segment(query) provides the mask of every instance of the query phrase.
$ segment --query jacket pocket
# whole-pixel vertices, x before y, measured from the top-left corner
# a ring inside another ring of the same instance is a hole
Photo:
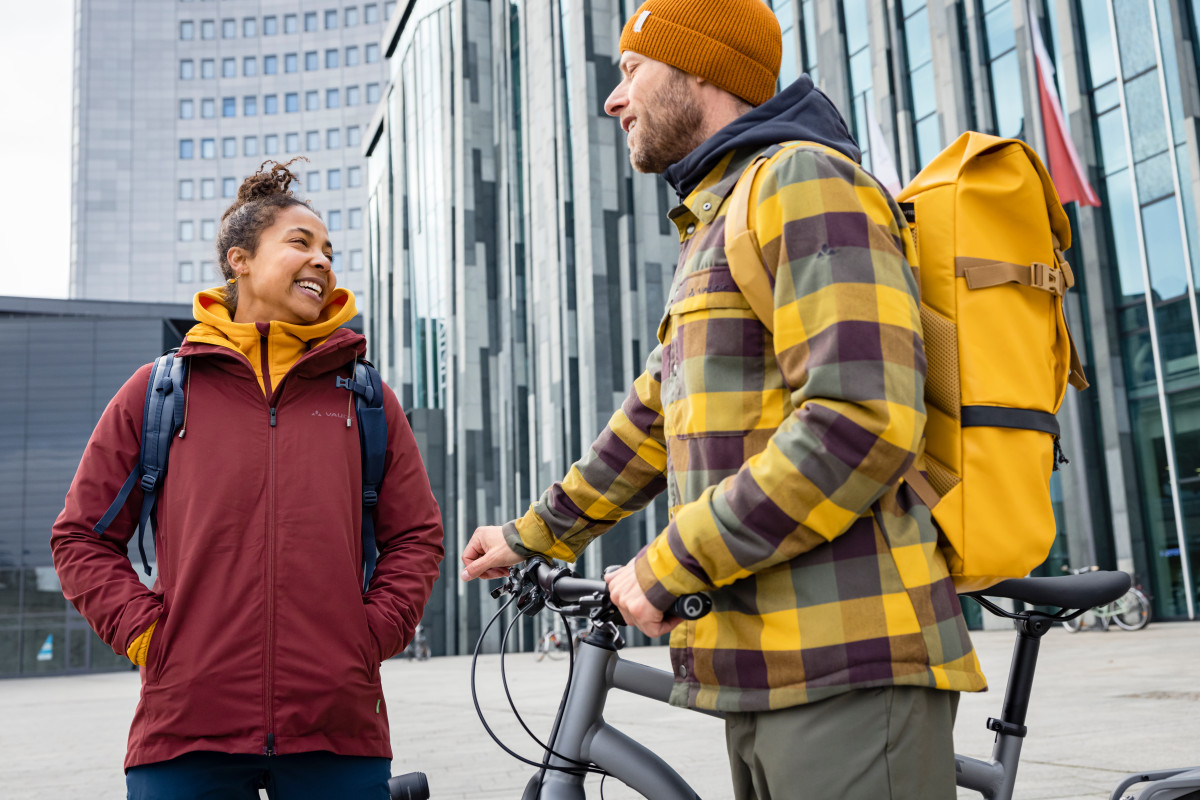
[[[169,614],[164,604],[163,612],[159,617],[149,643],[144,671],[146,684],[157,684],[160,680],[164,669],[168,648],[168,638],[170,627]]]

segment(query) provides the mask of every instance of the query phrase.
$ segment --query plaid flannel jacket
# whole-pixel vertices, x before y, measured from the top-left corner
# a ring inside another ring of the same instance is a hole
[[[669,637],[676,680],[671,703],[709,709],[756,712],[816,701],[853,689],[898,684],[971,691],[986,688],[928,510],[899,478],[923,447],[925,366],[909,232],[898,207],[859,166],[815,147],[796,147],[767,162],[755,180],[751,221],[774,279],[774,338],[759,321],[732,279],[724,249],[724,207],[737,179],[759,152],[732,151],[671,214],[683,245],[656,347],[628,396],[587,454],[521,518],[504,526],[513,549],[573,561],[590,540],[667,488],[671,523],[635,560],[638,578],[653,605],[664,610],[679,595],[707,590],[715,603],[713,614],[677,627]]]

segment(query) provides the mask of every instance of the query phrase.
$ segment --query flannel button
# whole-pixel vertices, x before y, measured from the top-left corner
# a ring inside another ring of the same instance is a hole
[[[711,202],[707,202],[703,204],[702,208],[706,211],[710,210],[712,206]]]
[[[695,225],[693,224],[689,224],[686,229],[686,233],[690,235],[690,234],[694,233],[695,229]]]
[[[685,664],[680,664],[679,671],[680,677],[687,678],[687,668]]]

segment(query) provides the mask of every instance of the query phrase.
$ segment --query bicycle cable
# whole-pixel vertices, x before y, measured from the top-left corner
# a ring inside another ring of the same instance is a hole
[[[577,775],[580,769],[560,767],[533,761],[517,753],[504,744],[487,723],[479,703],[476,685],[476,669],[481,647],[486,635],[504,611],[508,609],[517,598],[513,595],[506,603],[501,606],[489,621],[481,633],[474,649],[473,654],[470,679],[472,698],[478,718],[488,734],[499,747],[508,755],[524,764],[542,769],[550,769]],[[588,770],[604,772],[594,767],[589,767]],[[501,655],[502,671],[504,654],[502,650]],[[553,753],[561,758],[561,754]],[[572,758],[563,760],[574,761]]]

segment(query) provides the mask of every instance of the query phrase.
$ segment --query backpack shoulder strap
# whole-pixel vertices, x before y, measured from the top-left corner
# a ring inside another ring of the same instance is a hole
[[[377,561],[374,521],[374,511],[378,498],[378,490],[384,475],[388,436],[383,400],[383,382],[377,370],[366,360],[357,360],[353,379],[337,378],[339,388],[347,388],[355,394],[355,409],[361,449],[363,503],[362,520],[363,591],[366,592]]]
[[[157,358],[152,367],[147,386],[141,435],[139,460],[123,485],[117,497],[93,529],[97,533],[103,533],[125,504],[134,486],[138,484],[144,495],[138,523],[138,546],[144,569],[148,576],[152,574],[144,546],[144,535],[147,524],[154,530],[155,522],[153,515],[161,482],[166,473],[170,446],[174,433],[182,424],[185,403],[184,388],[187,365],[186,358],[177,357],[175,349]]]

